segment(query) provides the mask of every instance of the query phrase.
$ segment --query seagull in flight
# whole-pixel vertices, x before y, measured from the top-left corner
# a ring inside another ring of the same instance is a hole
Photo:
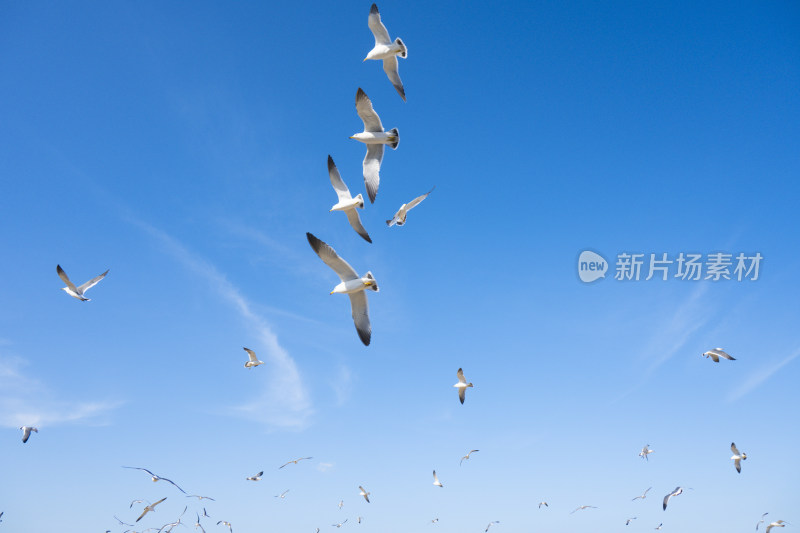
[[[338,502],[338,509],[341,510],[344,504],[343,500],[340,500],[339,504]]]
[[[261,480],[261,476],[263,476],[263,471],[260,471],[260,472],[253,476],[245,478],[247,479],[245,480],[255,481],[259,481]]]
[[[109,270],[77,287],[72,283],[67,275],[61,267],[57,264],[57,271],[58,275],[67,286],[61,289],[74,298],[84,301],[91,301],[83,295],[84,293],[94,286],[108,274]]]
[[[339,256],[333,248],[310,233],[307,233],[307,239],[313,250],[328,266],[334,270],[341,280],[340,284],[336,285],[330,294],[338,293],[347,294],[350,298],[352,315],[357,332],[363,344],[369,346],[371,339],[371,325],[368,312],[368,302],[365,291],[367,289],[378,292],[379,288],[377,283],[371,272],[367,272],[363,277],[358,276],[355,270],[344,260]]]
[[[438,523],[439,519],[438,517],[433,519],[432,518],[431,523],[435,524]]]
[[[23,426],[19,428],[23,433],[22,438],[22,442],[25,443],[27,442],[31,434],[31,432],[35,432],[38,433],[38,428],[31,426]]]
[[[469,453],[462,457],[459,464],[461,465],[462,464],[464,460],[469,460],[472,453],[479,452],[479,450],[475,449],[473,451],[472,449]]]
[[[773,522],[768,525],[766,529],[766,533],[769,533],[772,528],[775,527],[779,527],[784,528],[787,523],[783,520],[778,520],[774,522]]]
[[[215,501],[215,499],[214,498],[198,495],[188,495],[185,497],[196,497],[200,501],[204,499],[209,499],[207,500]]]
[[[647,460],[649,460],[647,456],[655,451],[651,449],[649,449],[649,444],[648,444],[644,446],[642,450],[638,455],[643,458]]]
[[[738,473],[741,473],[741,460],[746,460],[747,458],[746,453],[742,453],[736,448],[735,443],[731,442],[731,449],[734,454],[731,458],[734,462],[735,467]]]
[[[464,404],[465,398],[465,392],[467,387],[473,387],[473,383],[467,383],[465,378],[463,372],[462,368],[459,368],[457,372],[458,384],[452,385],[458,389],[459,400],[461,404]]]
[[[273,496],[276,498],[285,499],[285,495],[289,492],[290,489],[288,489],[281,493],[281,494]]]
[[[217,525],[223,524],[229,528],[229,532],[232,533],[232,526],[230,522],[221,520],[217,522]]]
[[[651,487],[650,487],[643,492],[642,495],[636,497],[631,500],[634,501],[637,499],[645,499],[646,497],[647,492],[653,488]]]
[[[663,510],[665,511],[667,507],[669,501],[673,496],[677,496],[683,493],[683,488],[679,486],[671,492],[664,497],[663,504]]]
[[[133,524],[129,524],[122,521],[115,515],[112,516],[117,520],[120,525],[126,525],[124,526],[134,527],[134,525]],[[0,515],[1,516],[2,516],[1,512]]]
[[[434,480],[433,483],[434,485],[439,487],[443,487],[443,486],[439,480],[435,470],[433,470],[433,476]]]
[[[123,468],[135,469],[147,472],[151,477],[151,479],[154,483],[161,480],[166,481],[174,486],[186,495],[185,491],[172,481],[166,478],[159,476],[144,468],[136,467],[123,466]]]
[[[368,54],[364,60],[383,60],[383,68],[389,79],[403,100],[406,101],[406,98],[403,85],[399,75],[397,56],[405,59],[407,56],[407,48],[403,42],[399,37],[392,41],[386,28],[383,24],[377,6],[373,3],[370,10],[368,21],[368,25],[374,36],[375,40],[375,46]]]
[[[498,521],[493,521],[488,524],[485,529],[485,533],[488,532],[489,528],[494,524],[498,524],[500,522]]]
[[[136,519],[136,523],[137,522],[149,512],[154,511],[155,511],[155,507],[166,499],[166,497],[165,497],[160,500],[152,504],[147,505],[144,509],[140,516]]]
[[[204,528],[203,527],[200,522],[200,518],[199,513],[196,513],[197,517],[196,522],[194,525],[195,529],[200,528],[203,533],[206,533]]]
[[[757,524],[756,527],[756,532],[758,529],[760,524],[765,522],[765,516],[769,514],[768,512],[764,513],[763,513],[761,518]]]
[[[627,519],[625,524],[626,526],[630,524],[631,522],[637,518],[638,517],[632,517]]]
[[[715,363],[719,363],[720,358],[731,360],[737,360],[731,356],[720,348],[716,348],[705,352],[702,355],[713,360]]]
[[[363,196],[359,193],[354,199],[351,195],[350,191],[343,181],[339,172],[333,161],[332,157],[328,155],[328,168],[330,180],[333,187],[337,194],[338,202],[330,209],[330,213],[335,210],[344,212],[350,224],[353,228],[362,238],[368,242],[372,242],[362,223],[357,209],[363,209],[364,205]]]
[[[375,111],[369,98],[362,89],[358,88],[356,98],[356,110],[364,125],[364,131],[349,137],[367,145],[367,151],[362,165],[365,184],[370,201],[374,203],[378,190],[380,178],[379,173],[386,145],[390,145],[395,150],[399,144],[399,131],[396,127],[386,132],[378,115]]]
[[[582,505],[571,512],[570,514],[572,514],[580,510],[582,510],[590,508],[596,509],[598,507],[586,505]]]
[[[314,457],[305,457],[289,461],[278,468],[281,469],[290,464],[297,464],[299,461],[304,460],[309,460],[313,458]]]
[[[370,503],[369,497],[368,497],[371,493],[366,491],[363,487],[364,486],[359,486],[360,491],[360,495],[363,496],[367,503]]]
[[[245,368],[252,368],[260,365],[265,363],[262,361],[258,360],[254,351],[248,348],[243,347],[244,351],[246,351],[248,355],[249,359],[244,365]]]
[[[349,519],[345,519],[343,522],[336,524],[332,524],[332,526],[339,528],[341,528],[348,520]]]
[[[545,501],[541,501],[540,503],[539,501],[538,508],[540,509],[543,504],[545,507],[549,507],[548,503]]]
[[[386,221],[387,226],[391,227],[395,225],[400,226],[405,224],[408,211],[423,201],[435,188],[434,186],[429,192],[417,197],[407,204],[402,204],[398,211],[395,214],[392,219]]]
[[[663,523],[661,523],[656,527],[653,529],[657,530],[661,530],[663,525]]]

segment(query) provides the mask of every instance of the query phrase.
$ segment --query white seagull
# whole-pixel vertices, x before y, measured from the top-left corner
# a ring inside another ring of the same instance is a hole
[[[488,524],[485,529],[485,533],[488,532],[489,528],[494,524],[498,524],[500,522],[498,521],[493,521]]]
[[[648,456],[649,454],[654,452],[654,450],[650,449],[649,448],[649,444],[648,444],[644,446],[642,450],[638,455],[643,458],[649,461]]]
[[[375,46],[368,54],[364,60],[383,60],[383,68],[391,82],[403,100],[406,101],[406,98],[402,82],[399,75],[397,55],[405,59],[407,56],[407,49],[402,40],[398,38],[393,41],[390,38],[386,28],[383,24],[377,6],[373,2],[368,19],[368,25],[375,38]]]
[[[720,348],[716,348],[711,350],[707,351],[702,354],[704,356],[712,359],[715,363],[719,363],[720,358],[731,360],[737,360],[731,356],[724,351]]]
[[[285,495],[289,492],[290,489],[288,489],[281,493],[281,494],[273,496],[276,498],[285,499]]]
[[[363,209],[364,205],[363,196],[359,193],[354,199],[351,195],[350,191],[343,181],[339,172],[330,155],[328,157],[328,168],[330,180],[333,187],[337,194],[338,202],[330,209],[330,213],[335,210],[344,212],[350,224],[360,236],[368,242],[372,243],[371,239],[362,224],[357,208]]]
[[[152,504],[147,505],[144,509],[140,516],[137,518],[136,522],[137,522],[149,512],[154,511],[155,511],[155,507],[166,499],[166,497],[165,497],[160,500]]]
[[[679,486],[671,492],[664,497],[663,504],[663,510],[665,511],[667,507],[669,501],[673,496],[677,496],[683,493],[683,488]]]
[[[735,467],[738,473],[741,473],[741,460],[746,460],[747,458],[746,453],[742,453],[736,448],[735,443],[731,442],[731,449],[734,454],[731,458],[734,462]]]
[[[783,520],[779,520],[769,524],[766,529],[766,533],[769,533],[772,528],[775,527],[781,527],[781,528],[785,527],[785,524],[788,524]]]
[[[290,464],[296,464],[300,461],[305,460],[309,460],[313,458],[314,457],[303,457],[298,459],[289,461],[280,466],[279,469],[281,469]]]
[[[57,264],[57,271],[58,275],[67,286],[61,289],[74,298],[84,301],[90,301],[90,299],[84,297],[84,293],[94,286],[108,274],[109,270],[77,287],[72,283],[67,275],[61,267]]]
[[[123,468],[134,469],[144,471],[150,475],[153,482],[156,482],[161,480],[166,481],[174,486],[186,495],[185,491],[172,481],[166,478],[159,476],[144,468],[136,467],[123,466]]]
[[[540,503],[539,501],[538,508],[540,508],[543,504],[545,507],[549,507],[548,503],[545,501],[541,501]]]
[[[338,502],[338,509],[341,510],[344,504],[343,500],[340,500],[339,504]]]
[[[232,533],[232,526],[230,522],[221,520],[217,522],[217,525],[223,524],[229,528],[229,532]]]
[[[458,392],[460,403],[464,405],[465,397],[465,392],[467,387],[473,387],[473,383],[467,383],[465,378],[463,372],[462,368],[459,368],[457,372],[458,383],[453,385],[454,387],[458,388]]]
[[[408,211],[423,201],[435,188],[434,186],[429,192],[416,198],[407,204],[403,204],[395,214],[392,219],[385,221],[389,227],[396,225],[401,226],[405,224]]]
[[[367,503],[370,503],[369,497],[368,497],[371,493],[366,491],[363,487],[364,486],[359,486],[360,491],[360,495],[363,496]]]
[[[632,517],[627,519],[625,524],[626,526],[630,524],[631,522],[637,518],[638,517]]]
[[[204,499],[209,499],[207,500],[215,501],[215,499],[214,498],[198,495],[188,495],[185,497],[194,497],[198,498],[198,501],[200,501]]]
[[[581,505],[583,506],[580,506],[571,512],[570,514],[572,514],[580,510],[588,509],[589,508],[595,509],[598,507],[586,505]]]
[[[433,476],[434,480],[433,483],[434,485],[439,487],[443,487],[442,483],[439,480],[435,470],[433,470]]]
[[[379,288],[375,279],[369,270],[363,277],[358,276],[355,270],[335,252],[333,248],[310,233],[307,233],[307,239],[313,250],[328,266],[334,270],[341,280],[341,283],[334,287],[330,294],[338,293],[343,294],[348,294],[350,298],[352,315],[357,332],[363,344],[369,346],[371,339],[371,325],[368,312],[368,302],[365,291],[367,289],[378,292]]]
[[[646,497],[647,492],[653,488],[651,487],[650,487],[643,492],[642,495],[636,497],[631,500],[634,501],[637,499],[645,499]]]
[[[263,476],[263,471],[260,471],[260,472],[253,476],[247,477],[246,480],[255,481],[259,481],[261,480],[261,476]]]
[[[349,137],[367,144],[367,152],[363,162],[363,174],[368,195],[373,204],[377,194],[380,178],[379,173],[386,143],[396,150],[399,143],[399,132],[396,127],[386,133],[379,117],[373,108],[371,101],[362,89],[358,88],[356,98],[356,106],[357,112],[364,124],[364,131]]]
[[[657,530],[661,530],[663,525],[663,523],[661,523],[656,527],[653,529]]]
[[[761,518],[757,524],[756,527],[756,532],[758,529],[760,524],[765,522],[765,516],[769,514],[768,511],[767,513],[763,513]]]
[[[252,368],[265,363],[257,359],[255,352],[249,348],[243,347],[244,351],[246,351],[248,355],[249,359],[244,365],[245,368]]]
[[[348,520],[349,519],[344,519],[346,520],[342,522],[337,524],[332,524],[332,526],[339,528],[341,528]]]
[[[462,464],[464,460],[469,460],[472,453],[479,452],[478,448],[473,450],[472,449],[469,453],[462,457],[459,464],[461,465]]]
[[[31,434],[31,432],[35,432],[38,433],[38,428],[31,426],[23,426],[19,428],[23,433],[22,438],[22,442],[25,443],[27,442]]]

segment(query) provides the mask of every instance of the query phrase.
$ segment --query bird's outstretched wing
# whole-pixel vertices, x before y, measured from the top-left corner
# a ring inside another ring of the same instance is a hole
[[[307,239],[312,248],[323,261],[326,264],[335,271],[342,281],[348,281],[359,277],[354,269],[344,260],[337,254],[333,248],[310,233],[307,233]]]

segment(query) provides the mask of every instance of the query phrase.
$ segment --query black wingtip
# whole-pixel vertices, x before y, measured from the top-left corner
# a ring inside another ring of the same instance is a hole
[[[370,14],[377,14],[379,13],[377,5],[374,3],[373,3],[370,10]]]
[[[328,170],[330,171],[335,168],[335,165],[331,155],[328,155],[328,159],[327,162],[328,166]]]
[[[356,101],[357,102],[362,99],[367,99],[368,101],[368,97],[361,87],[360,89],[360,86],[357,90]]]

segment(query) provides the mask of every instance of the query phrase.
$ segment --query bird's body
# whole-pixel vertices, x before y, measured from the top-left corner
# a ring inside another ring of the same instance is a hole
[[[467,383],[465,378],[463,372],[462,368],[459,368],[457,372],[458,383],[457,383],[452,386],[458,389],[459,400],[462,405],[465,401],[465,394],[466,388],[473,387],[473,383]]]
[[[473,450],[472,449],[469,453],[462,457],[459,464],[461,465],[462,464],[464,460],[469,460],[472,453],[479,452],[478,448]]]
[[[434,187],[427,193],[416,198],[407,204],[403,204],[395,214],[392,219],[385,221],[389,227],[396,225],[401,226],[405,224],[408,212],[414,207],[424,200],[435,188]]]
[[[368,20],[368,25],[375,39],[375,46],[367,55],[364,60],[382,60],[384,71],[400,96],[405,102],[406,98],[403,85],[399,75],[399,69],[397,57],[407,58],[407,48],[400,38],[393,40],[390,39],[387,29],[383,24],[376,4],[372,4]]]
[[[399,131],[395,128],[385,132],[379,117],[373,108],[371,101],[362,89],[358,88],[356,98],[356,106],[357,112],[364,124],[364,131],[351,136],[351,138],[367,144],[367,152],[362,165],[365,184],[370,201],[374,203],[378,190],[380,179],[379,173],[384,153],[384,147],[387,143],[395,150],[399,143]]]
[[[649,449],[649,444],[646,444],[638,455],[643,458],[647,460],[649,460],[647,456],[655,451],[651,449]]]
[[[731,356],[720,348],[717,348],[707,351],[702,354],[705,357],[709,358],[715,362],[715,363],[719,363],[721,358],[727,359],[732,361],[736,359]]]
[[[738,473],[741,473],[741,461],[747,459],[746,453],[739,452],[734,443],[732,441],[731,445],[731,449],[734,455],[731,458],[734,462],[735,467]]]
[[[360,495],[363,496],[367,503],[370,503],[369,496],[371,493],[366,491],[363,487],[364,486],[359,486],[360,491]]]
[[[378,292],[379,288],[376,281],[371,272],[367,272],[363,277],[358,275],[354,269],[336,253],[334,249],[308,232],[307,238],[312,248],[323,261],[336,272],[342,281],[331,290],[331,294],[337,293],[348,294],[350,298],[352,315],[358,335],[364,345],[369,345],[371,340],[371,325],[368,312],[368,302],[365,291],[367,289]]]
[[[57,264],[57,274],[67,286],[61,289],[74,298],[83,301],[90,301],[90,299],[85,297],[84,293],[94,286],[108,274],[109,270],[79,286],[75,286],[61,267]]]
[[[155,511],[155,507],[166,499],[166,497],[165,497],[160,500],[152,504],[148,504],[144,509],[143,511],[137,519],[136,522],[137,522],[149,512],[151,512]]]
[[[435,470],[433,470],[433,477],[434,479],[433,484],[436,486],[441,487],[439,488],[443,487],[442,483],[439,480]]]
[[[263,476],[263,471],[260,471],[260,472],[253,476],[247,477],[246,480],[255,481],[259,481],[261,480],[261,476]]]
[[[775,527],[781,527],[781,528],[785,527],[786,522],[783,520],[778,520],[767,525],[766,529],[766,533],[769,533],[772,528]]]
[[[249,359],[244,365],[245,368],[252,368],[260,365],[265,363],[262,361],[258,360],[254,351],[248,348],[243,347],[244,351],[246,351],[248,355]]]
[[[38,433],[38,429],[37,427],[29,426],[23,426],[19,428],[23,433],[22,438],[22,442],[25,443],[27,442],[31,434],[31,432],[35,432]]]
[[[669,501],[672,497],[680,495],[683,491],[683,488],[679,486],[671,492],[664,497],[663,502],[663,510],[665,511],[667,507]]]

